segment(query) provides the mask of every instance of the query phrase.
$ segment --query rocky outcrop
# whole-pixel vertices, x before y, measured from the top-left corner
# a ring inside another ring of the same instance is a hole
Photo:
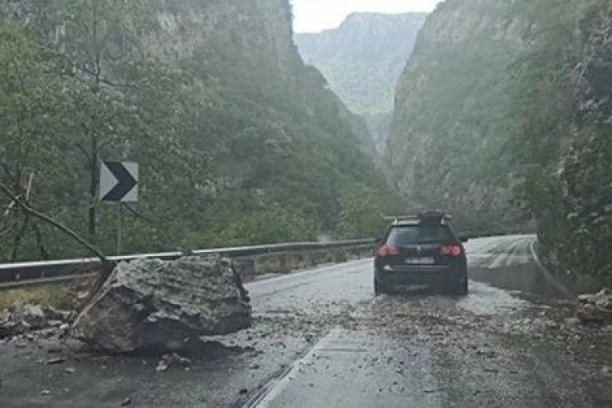
[[[589,323],[591,322],[596,323],[612,324],[612,294],[605,290],[603,290],[596,294],[582,295],[578,298],[577,311],[577,316],[582,322]]]
[[[607,5],[606,11],[591,14],[596,17],[586,20],[590,24],[584,24],[582,35],[584,41],[582,57],[573,72],[573,84],[575,103],[575,112],[574,129],[565,140],[566,148],[561,159],[561,199],[564,216],[563,225],[567,232],[557,239],[554,246],[565,269],[577,274],[592,275],[603,284],[612,285],[612,276],[610,269],[611,256],[608,243],[612,237],[612,152],[609,147],[612,128],[612,6]]]
[[[359,114],[389,112],[393,107],[393,99],[395,83],[412,51],[417,34],[425,20],[427,14],[421,13],[391,14],[363,13],[353,13],[338,28],[316,33],[299,33],[294,36],[299,51],[306,62],[319,68],[329,82],[331,87],[344,101],[352,112]]]
[[[306,62],[313,65],[323,73],[333,91],[340,96],[350,111],[362,116],[366,120],[370,140],[361,143],[369,155],[379,160],[384,154],[388,137],[396,83],[404,67],[406,60],[410,57],[418,33],[425,21],[427,14],[421,13],[387,14],[369,13],[352,13],[338,28],[316,33],[299,33],[294,36],[299,52]]]
[[[140,260],[129,263],[122,263],[117,266],[108,280],[78,316],[71,329],[71,335],[97,349],[113,353],[122,353],[145,349],[177,351],[181,349],[186,342],[202,335],[224,335],[249,327],[251,323],[251,310],[246,293],[238,274],[234,271],[231,261],[219,258],[186,257],[176,261]]]
[[[521,37],[518,25],[507,18],[510,0],[449,0],[442,3],[428,18],[418,36],[412,56],[398,82],[390,138],[387,147],[386,161],[390,166],[390,176],[393,183],[412,199],[416,208],[442,208],[453,213],[455,219],[465,227],[477,229],[503,229],[503,223],[512,224],[514,220],[510,202],[510,169],[499,160],[500,152],[505,143],[503,130],[506,125],[500,118],[503,110],[496,111],[506,96],[506,90],[498,84],[508,75],[508,66],[521,48]],[[465,220],[475,218],[479,224],[466,225]]]

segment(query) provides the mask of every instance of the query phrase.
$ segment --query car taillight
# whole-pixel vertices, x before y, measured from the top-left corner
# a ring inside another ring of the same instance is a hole
[[[451,243],[453,244],[444,245],[441,249],[441,254],[445,256],[447,256],[458,257],[462,255],[464,251],[462,245],[458,243]]]
[[[384,244],[378,248],[377,254],[382,257],[385,257],[399,254],[399,253],[398,249],[391,245],[387,244]]]

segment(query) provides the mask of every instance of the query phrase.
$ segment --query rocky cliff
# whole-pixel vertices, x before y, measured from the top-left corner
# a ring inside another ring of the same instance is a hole
[[[305,61],[320,69],[329,82],[331,87],[346,103],[350,110],[358,114],[387,112],[392,109],[394,89],[395,83],[412,51],[416,36],[425,19],[426,14],[412,13],[393,15],[370,13],[355,13],[348,16],[338,28],[317,33],[299,33],[294,36],[300,52]]]
[[[498,227],[516,229],[522,219],[535,227],[543,244],[564,271],[573,276],[591,275],[603,284],[612,284],[611,259],[607,243],[612,237],[612,152],[610,140],[612,109],[610,102],[612,95],[612,11],[609,0],[538,0],[447,0],[427,19],[399,85],[388,158],[392,162],[393,179],[418,207],[442,207],[455,213],[461,226],[489,229]]]
[[[393,182],[408,195],[416,207],[445,209],[454,213],[458,223],[475,228],[499,228],[512,220],[510,209],[510,167],[505,167],[501,155],[505,134],[499,131],[506,125],[501,118],[506,91],[499,81],[521,46],[521,37],[516,24],[506,18],[511,1],[499,0],[448,0],[440,5],[427,19],[417,39],[414,51],[398,83],[392,127],[387,156],[390,163]]]
[[[596,277],[599,282],[612,285],[611,257],[607,242],[612,238],[612,146],[609,138],[612,126],[612,6],[601,1],[602,7],[596,8],[583,21],[582,36],[584,40],[580,61],[572,71],[572,85],[575,107],[571,136],[564,138],[566,147],[561,153],[559,177],[555,181],[560,184],[559,203],[556,207],[563,221],[557,220],[556,225],[542,222],[541,233],[550,240],[550,245],[568,272],[579,275],[584,274]]]
[[[0,97],[0,110],[8,114],[0,126],[0,154],[16,171],[0,175],[7,184],[21,186],[25,170],[55,175],[43,181],[54,188],[38,189],[36,207],[57,213],[60,220],[100,243],[102,248],[112,253],[114,237],[109,206],[98,205],[96,164],[99,158],[138,161],[142,167],[139,209],[125,220],[125,252],[313,239],[319,234],[366,236],[375,232],[354,230],[346,220],[349,202],[340,200],[355,191],[370,191],[376,207],[386,205],[380,197],[389,197],[382,175],[362,151],[369,138],[365,126],[340,103],[319,71],[304,64],[293,41],[291,10],[289,0],[89,0],[30,2],[2,0],[0,7],[2,49],[0,74],[12,81],[19,80],[8,75],[15,64],[46,75],[45,80],[33,80],[24,94],[16,85]],[[0,257],[30,257],[39,252],[56,256],[79,255],[79,249],[66,247],[58,240],[15,225],[22,225],[17,212],[14,219],[3,219],[0,228],[26,235],[6,239],[15,250],[0,248]],[[46,148],[24,158],[10,152],[25,143],[38,147],[33,135],[44,139]],[[24,123],[19,114],[21,100],[42,108]],[[18,133],[24,140],[10,139],[13,129],[33,128],[43,122],[47,123],[31,133]],[[59,161],[65,164],[61,171],[50,171],[47,164]],[[370,214],[378,222],[379,212]]]
[[[392,110],[396,82],[403,69],[405,62],[411,54],[417,34],[425,20],[427,14],[419,13],[391,14],[363,13],[355,13],[348,16],[338,28],[317,33],[298,33],[294,37],[300,53],[306,62],[312,64],[320,70],[328,81],[332,90],[338,94],[352,112],[364,116],[373,138],[373,146],[378,155],[382,155],[385,149],[388,132],[389,117]]]

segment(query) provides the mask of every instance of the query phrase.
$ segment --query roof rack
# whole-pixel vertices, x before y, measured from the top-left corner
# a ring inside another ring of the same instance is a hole
[[[386,221],[391,221],[395,224],[404,221],[417,221],[427,219],[436,219],[449,221],[452,219],[451,215],[439,210],[433,211],[424,211],[414,215],[409,215],[387,216],[383,217]]]

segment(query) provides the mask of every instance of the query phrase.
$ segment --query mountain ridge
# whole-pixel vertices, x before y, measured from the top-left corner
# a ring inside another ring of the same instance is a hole
[[[394,105],[395,85],[412,51],[418,33],[428,13],[406,13],[396,14],[374,13],[352,13],[336,28],[317,33],[295,34],[294,39],[298,49],[305,63],[313,65],[322,72],[330,87],[344,102],[353,113],[364,116],[370,129],[374,134],[375,155],[381,155],[384,151],[388,132],[377,131],[388,128],[388,123],[381,125],[379,118],[389,118]],[[369,116],[378,118],[374,123],[368,121]]]

